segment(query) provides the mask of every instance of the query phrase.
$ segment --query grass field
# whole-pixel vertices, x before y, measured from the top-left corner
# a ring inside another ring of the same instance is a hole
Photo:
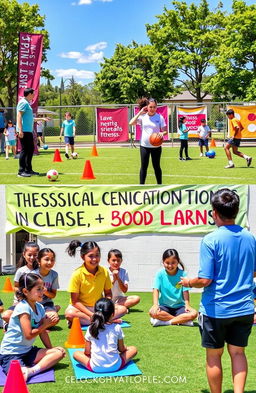
[[[8,161],[2,155],[0,158],[0,184],[50,184],[45,175],[49,169],[56,169],[59,173],[59,179],[55,184],[138,184],[139,180],[140,158],[139,148],[121,147],[105,148],[101,147],[97,147],[99,155],[98,157],[91,156],[92,148],[77,148],[79,156],[77,160],[67,160],[64,156],[64,151],[61,151],[63,162],[53,163],[54,149],[41,150],[39,156],[34,156],[33,161],[33,170],[40,172],[40,176],[34,176],[30,178],[17,178],[18,164],[18,160],[11,157]],[[246,161],[238,157],[234,157],[235,169],[223,169],[227,164],[227,160],[223,148],[219,147],[215,148],[216,156],[213,160],[205,157],[199,157],[199,147],[189,147],[189,154],[192,159],[191,161],[178,161],[178,147],[164,147],[161,160],[161,165],[163,173],[163,184],[251,184],[256,182],[256,174],[255,170],[256,158],[254,160],[250,168],[247,168]],[[95,178],[95,180],[81,180],[82,175],[85,163],[85,160],[90,160]],[[156,182],[152,166],[150,162],[146,184],[155,184]],[[251,147],[243,147],[240,149],[248,155],[255,156],[255,148]]]
[[[68,355],[55,369],[56,383],[52,383],[33,385],[28,385],[29,393],[50,393],[57,392],[68,393],[72,392],[101,393],[110,393],[156,392],[160,393],[168,391],[174,393],[209,393],[205,369],[205,351],[200,345],[200,335],[197,327],[168,326],[153,328],[149,322],[148,311],[152,302],[150,293],[141,293],[141,303],[127,315],[126,320],[132,324],[131,328],[124,329],[126,345],[137,345],[138,353],[134,360],[143,373],[143,377],[130,377],[125,380],[121,378],[93,380],[69,383],[70,377],[74,375]],[[63,346],[68,336],[69,331],[63,316],[64,310],[68,303],[68,293],[59,291],[56,300],[56,304],[60,304],[62,308],[60,314],[61,319],[58,326],[50,334],[53,345]],[[247,351],[249,366],[249,371],[245,393],[256,393],[255,382],[256,378],[255,351],[256,327],[254,326]],[[223,393],[232,393],[232,387],[229,358],[226,352],[223,357],[223,368],[224,374]],[[11,305],[13,295],[1,293],[1,297],[6,308]],[[197,309],[199,302],[200,294],[191,294],[191,304]],[[2,288],[5,277],[0,277],[0,287]],[[41,342],[37,338],[36,345],[41,346]],[[3,334],[2,329],[0,333],[1,339]]]

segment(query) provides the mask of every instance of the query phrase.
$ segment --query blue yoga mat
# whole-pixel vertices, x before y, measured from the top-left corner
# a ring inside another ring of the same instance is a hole
[[[114,372],[104,373],[95,373],[88,370],[83,366],[76,361],[73,357],[73,353],[78,350],[84,351],[83,347],[80,349],[68,349],[68,351],[71,361],[75,376],[77,380],[84,379],[92,379],[102,377],[120,377],[124,376],[141,375],[142,373],[135,363],[131,360],[130,362],[125,365],[125,367],[120,370]]]
[[[120,324],[121,328],[128,328],[132,326],[128,323],[128,322],[124,321]],[[81,327],[83,331],[86,331],[87,330],[89,325],[82,325]]]
[[[29,379],[28,378],[27,384],[43,383],[48,382],[55,382],[55,378],[54,371],[53,369],[49,369],[32,377]],[[0,368],[0,386],[4,386],[7,377],[6,376],[2,369],[1,365]]]

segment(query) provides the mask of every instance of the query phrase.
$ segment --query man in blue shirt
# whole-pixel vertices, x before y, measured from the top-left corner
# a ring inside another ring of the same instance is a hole
[[[253,280],[256,270],[256,241],[253,235],[245,229],[235,224],[235,219],[239,210],[239,197],[235,192],[228,189],[221,189],[214,194],[211,201],[213,212],[213,218],[218,229],[204,237],[201,244],[200,255],[200,266],[198,277],[191,279],[181,278],[182,285],[186,287],[205,288],[201,298],[199,322],[202,339],[202,346],[206,348],[206,367],[211,393],[221,393],[222,379],[222,366],[221,359],[226,341],[231,361],[234,387],[234,391],[244,392],[247,373],[247,361],[244,350],[247,345],[254,317],[254,306],[252,293],[253,289]]]
[[[33,100],[34,94],[34,89],[30,88],[26,88],[24,91],[24,97],[18,102],[17,109],[17,129],[21,144],[21,149],[19,161],[19,168],[18,177],[29,177],[32,175],[39,175],[39,173],[32,170],[32,161],[34,150],[34,144],[33,133],[34,121],[44,120],[45,121],[50,120],[47,118],[34,118],[32,108],[29,103]]]

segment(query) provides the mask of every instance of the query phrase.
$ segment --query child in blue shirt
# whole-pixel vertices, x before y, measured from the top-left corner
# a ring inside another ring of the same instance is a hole
[[[0,350],[0,364],[4,372],[7,374],[12,360],[18,360],[22,366],[22,370],[25,380],[51,367],[61,360],[65,355],[65,350],[60,347],[53,348],[48,334],[45,330],[59,322],[55,315],[45,317],[45,312],[43,306],[38,302],[42,301],[44,289],[44,284],[40,276],[31,273],[21,275],[19,282],[19,290],[18,295],[21,300],[16,306],[10,320],[8,329],[3,338]],[[39,335],[46,348],[44,349],[33,346],[34,340]]]
[[[180,282],[181,278],[186,276],[183,263],[181,261],[178,252],[174,249],[167,249],[163,254],[162,259],[164,268],[157,273],[154,280],[153,291],[153,305],[150,310],[149,313],[151,317],[151,323],[154,327],[161,325],[177,325],[181,324],[189,326],[193,326],[193,321],[197,316],[197,312],[189,305],[189,293],[187,289],[182,289]]]
[[[73,157],[74,149],[74,141],[76,130],[76,124],[74,120],[73,121],[72,116],[70,112],[66,112],[65,116],[65,120],[63,121],[62,126],[60,132],[60,138],[61,140],[62,136],[64,130],[65,151],[65,156],[68,160],[70,158],[68,152],[69,154],[69,147],[70,145],[71,153],[71,157]]]
[[[185,126],[186,117],[182,116],[179,120],[179,125],[178,129],[180,137],[180,143],[179,160],[191,160],[191,159],[188,155],[188,135],[189,129]],[[183,150],[185,150],[185,154],[186,158],[183,158]]]

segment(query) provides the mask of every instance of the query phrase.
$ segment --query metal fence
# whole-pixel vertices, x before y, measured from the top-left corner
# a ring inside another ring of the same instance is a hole
[[[125,106],[129,108],[129,119],[133,118],[135,105],[133,104],[120,105],[116,104],[114,105],[106,104],[104,105],[92,105],[70,106],[47,106],[38,108],[38,116],[51,118],[48,122],[44,123],[43,134],[44,143],[50,144],[59,142],[60,129],[65,113],[69,111],[76,122],[76,143],[84,142],[93,143],[96,139],[96,107],[112,108],[123,107]],[[177,133],[177,107],[183,107],[190,108],[202,106],[202,105],[207,107],[207,123],[210,127],[212,131],[212,135],[217,140],[225,142],[227,135],[227,119],[225,113],[227,109],[227,105],[248,105],[248,103],[206,102],[208,103],[195,103],[191,104],[183,103],[169,103],[157,104],[160,105],[167,105],[169,114],[169,139],[173,142],[178,141],[179,137]],[[4,108],[6,113],[5,118],[7,119],[11,118],[15,123],[16,117],[16,108]],[[130,126],[129,140],[127,142],[133,143],[133,130]],[[190,138],[190,141],[196,141],[198,138]]]

